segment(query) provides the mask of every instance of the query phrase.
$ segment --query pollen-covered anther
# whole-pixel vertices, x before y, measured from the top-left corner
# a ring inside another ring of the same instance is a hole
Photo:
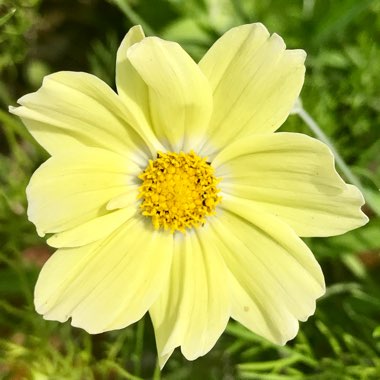
[[[157,229],[161,228],[165,230],[186,232],[186,228],[198,227],[204,224],[207,216],[215,215],[215,207],[221,200],[217,186],[219,181],[214,175],[214,170],[210,164],[206,162],[206,158],[201,158],[192,151],[188,153],[158,152],[156,160],[150,160],[148,166],[138,177],[143,181],[139,189],[139,197],[143,199],[140,207],[143,215],[151,217],[153,225]]]

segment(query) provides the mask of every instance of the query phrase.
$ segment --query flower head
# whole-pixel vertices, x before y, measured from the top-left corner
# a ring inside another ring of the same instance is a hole
[[[208,352],[223,332],[230,317],[272,342],[283,344],[297,334],[299,320],[304,321],[315,312],[315,300],[324,293],[324,280],[320,267],[300,237],[337,235],[362,225],[368,220],[360,209],[364,199],[358,189],[345,183],[334,169],[333,157],[327,146],[305,135],[293,133],[274,133],[287,118],[303,84],[305,53],[301,50],[286,50],[283,40],[276,34],[271,36],[261,23],[232,28],[216,42],[197,65],[178,44],[153,37],[145,37],[140,26],[132,27],[117,52],[116,75],[117,94],[97,77],[81,72],[60,72],[47,76],[39,90],[19,99],[20,108],[11,107],[11,112],[21,117],[29,131],[51,156],[34,174],[27,189],[29,219],[35,224],[40,235],[51,234],[47,242],[57,249],[41,271],[35,290],[35,307],[46,319],[64,321],[70,318],[72,324],[93,333],[123,328],[138,320],[148,311],[153,322],[161,365],[165,363],[175,348],[180,346],[187,359],[194,359]]]

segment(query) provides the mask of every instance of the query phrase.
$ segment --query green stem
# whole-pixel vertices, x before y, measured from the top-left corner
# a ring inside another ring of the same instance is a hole
[[[161,378],[161,372],[158,359],[157,360],[156,365],[153,376],[153,380],[160,380]]]
[[[136,338],[135,355],[135,372],[139,377],[141,374],[141,364],[143,352],[144,335],[145,323],[145,321],[143,317],[137,324]]]
[[[137,25],[141,25],[148,36],[149,35],[153,36],[156,35],[156,34],[152,28],[134,11],[130,5],[129,5],[127,0],[112,0],[112,1],[115,5],[119,7],[119,8],[131,22],[132,24]]]

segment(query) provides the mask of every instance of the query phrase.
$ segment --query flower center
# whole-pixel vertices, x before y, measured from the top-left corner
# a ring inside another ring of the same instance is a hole
[[[156,160],[149,160],[149,164],[139,177],[143,182],[139,189],[139,197],[143,199],[140,207],[143,215],[151,217],[153,225],[157,229],[161,228],[165,230],[185,232],[186,228],[197,227],[204,224],[206,216],[215,215],[215,208],[221,199],[217,185],[219,181],[214,175],[214,170],[205,158],[201,158],[192,151],[188,153],[158,152]]]

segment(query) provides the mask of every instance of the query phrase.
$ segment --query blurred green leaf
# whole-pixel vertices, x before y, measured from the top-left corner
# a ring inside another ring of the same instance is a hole
[[[0,17],[0,27],[1,27],[10,20],[11,17],[15,14],[16,10],[16,8],[13,8],[5,14]]]

